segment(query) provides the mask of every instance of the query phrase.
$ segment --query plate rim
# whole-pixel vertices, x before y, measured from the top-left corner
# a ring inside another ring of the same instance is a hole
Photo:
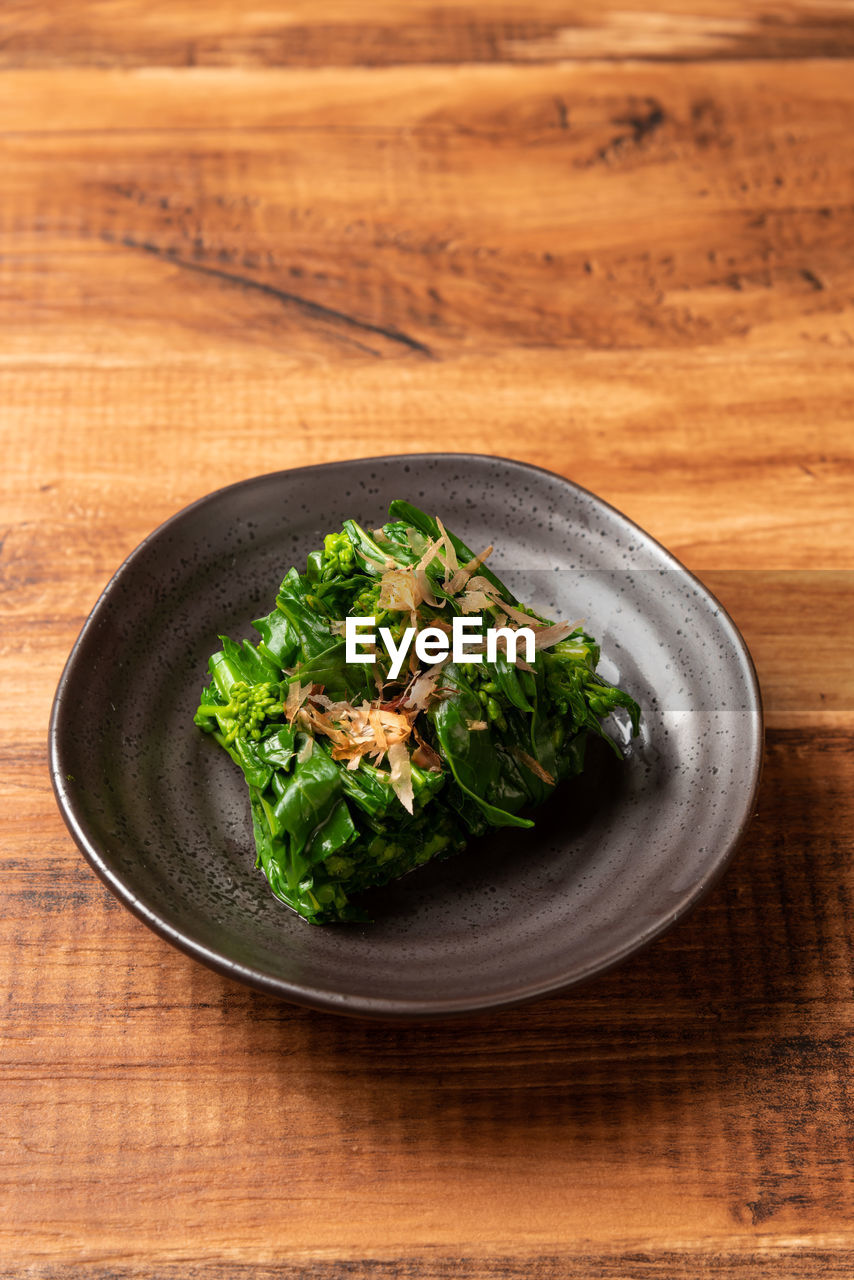
[[[510,1008],[568,991],[608,972],[641,951],[687,916],[716,886],[732,862],[754,816],[764,760],[764,713],[761,689],[752,655],[736,623],[712,591],[658,540],[610,502],[561,474],[529,462],[500,455],[454,451],[417,452],[339,459],[261,473],[219,487],[173,513],[151,531],[125,557],[104,586],[82,626],[63,667],[52,702],[48,731],[49,772],[55,799],[72,838],[89,866],[117,899],[156,934],[193,959],[221,975],[294,1004],[325,1012],[386,1021],[414,1021],[467,1016]],[[576,972],[507,993],[499,992],[477,998],[419,1000],[348,995],[292,983],[225,957],[177,929],[139,898],[109,865],[89,833],[67,786],[60,742],[65,698],[79,656],[114,588],[148,546],[197,509],[215,502],[228,493],[282,477],[293,477],[353,464],[388,464],[402,461],[496,463],[556,481],[608,511],[628,530],[640,536],[713,607],[717,621],[725,627],[742,666],[748,695],[747,722],[751,731],[748,799],[737,828],[707,876],[691,887],[665,917],[636,937]]]

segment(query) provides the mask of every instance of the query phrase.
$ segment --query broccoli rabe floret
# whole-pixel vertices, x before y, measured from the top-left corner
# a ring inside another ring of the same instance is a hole
[[[229,692],[229,701],[226,705],[201,704],[195,716],[217,716],[223,728],[223,746],[230,746],[238,737],[248,740],[259,741],[262,735],[262,726],[267,720],[282,715],[283,707],[279,687],[273,683],[265,682],[250,686],[242,681],[235,681]]]
[[[326,535],[321,559],[320,577],[323,582],[339,575],[345,575],[351,574],[355,566],[354,548],[351,541],[346,532],[339,532]]]
[[[374,617],[379,613],[378,603],[382,585],[379,580],[366,585],[354,600],[351,611],[353,616]]]

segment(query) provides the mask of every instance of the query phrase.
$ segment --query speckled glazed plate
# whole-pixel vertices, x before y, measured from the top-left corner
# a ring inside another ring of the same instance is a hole
[[[603,501],[556,475],[513,461],[488,456],[443,454],[367,459],[263,475],[215,492],[171,518],[136,549],[111,580],[81,632],[58,686],[50,730],[52,776],[59,806],[85,858],[120,900],[168,941],[224,974],[294,1001],[341,1013],[381,1017],[430,1017],[498,1008],[564,989],[628,957],[690,911],[726,866],[752,814],[762,757],[762,705],[750,656],[735,626],[712,596],[655,541]],[[475,549],[495,543],[493,565],[519,595],[555,618],[583,619],[602,645],[602,673],[626,687],[642,705],[643,728],[622,762],[593,749],[583,780],[568,782],[542,810],[533,831],[498,830],[449,861],[430,865],[370,896],[373,925],[311,927],[271,896],[255,858],[243,775],[191,721],[218,633],[253,635],[247,621],[268,611],[281,578],[348,515],[375,528],[394,497],[407,498],[443,519]]]

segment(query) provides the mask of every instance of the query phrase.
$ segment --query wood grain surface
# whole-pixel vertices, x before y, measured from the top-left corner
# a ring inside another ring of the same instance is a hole
[[[852,1061],[854,407],[854,6],[850,3],[608,0],[604,3],[255,3],[185,0],[12,0],[0,7],[0,431],[0,565],[3,1017],[0,1021],[0,1275],[38,1280],[230,1280],[480,1278],[850,1277],[854,1272]],[[466,1022],[388,1027],[319,1015],[237,987],[172,950],[118,906],[77,855],[49,791],[45,739],[52,693],[73,640],[112,570],[159,521],[213,488],[265,470],[369,454],[433,449],[502,453],[557,470],[598,493],[649,529],[715,590],[742,628],[759,666],[770,732],[758,813],[738,861],[695,915],[620,970],[564,997]]]

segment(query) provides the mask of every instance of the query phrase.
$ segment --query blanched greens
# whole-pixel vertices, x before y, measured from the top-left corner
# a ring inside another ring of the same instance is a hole
[[[498,826],[531,827],[530,811],[549,797],[558,783],[582,770],[587,736],[601,735],[619,752],[602,723],[615,709],[624,708],[636,733],[640,711],[631,697],[598,677],[599,646],[580,626],[550,624],[518,601],[478,557],[438,521],[405,502],[394,501],[388,524],[370,533],[351,520],[308,557],[306,573],[288,570],[270,614],[252,623],[260,638],[256,644],[221,638],[222,648],[210,658],[211,684],[204,690],[194,721],[223,747],[242,771],[248,784],[257,857],[274,894],[312,923],[368,919],[352,896],[462,848],[468,840]],[[347,662],[343,621],[348,617],[371,617],[399,642],[406,627],[450,629],[455,615],[479,618],[475,629],[532,627],[537,643],[535,661],[509,660],[506,643],[491,661],[439,662],[428,668],[410,652],[396,680],[389,679],[390,659],[380,647],[375,662]]]

